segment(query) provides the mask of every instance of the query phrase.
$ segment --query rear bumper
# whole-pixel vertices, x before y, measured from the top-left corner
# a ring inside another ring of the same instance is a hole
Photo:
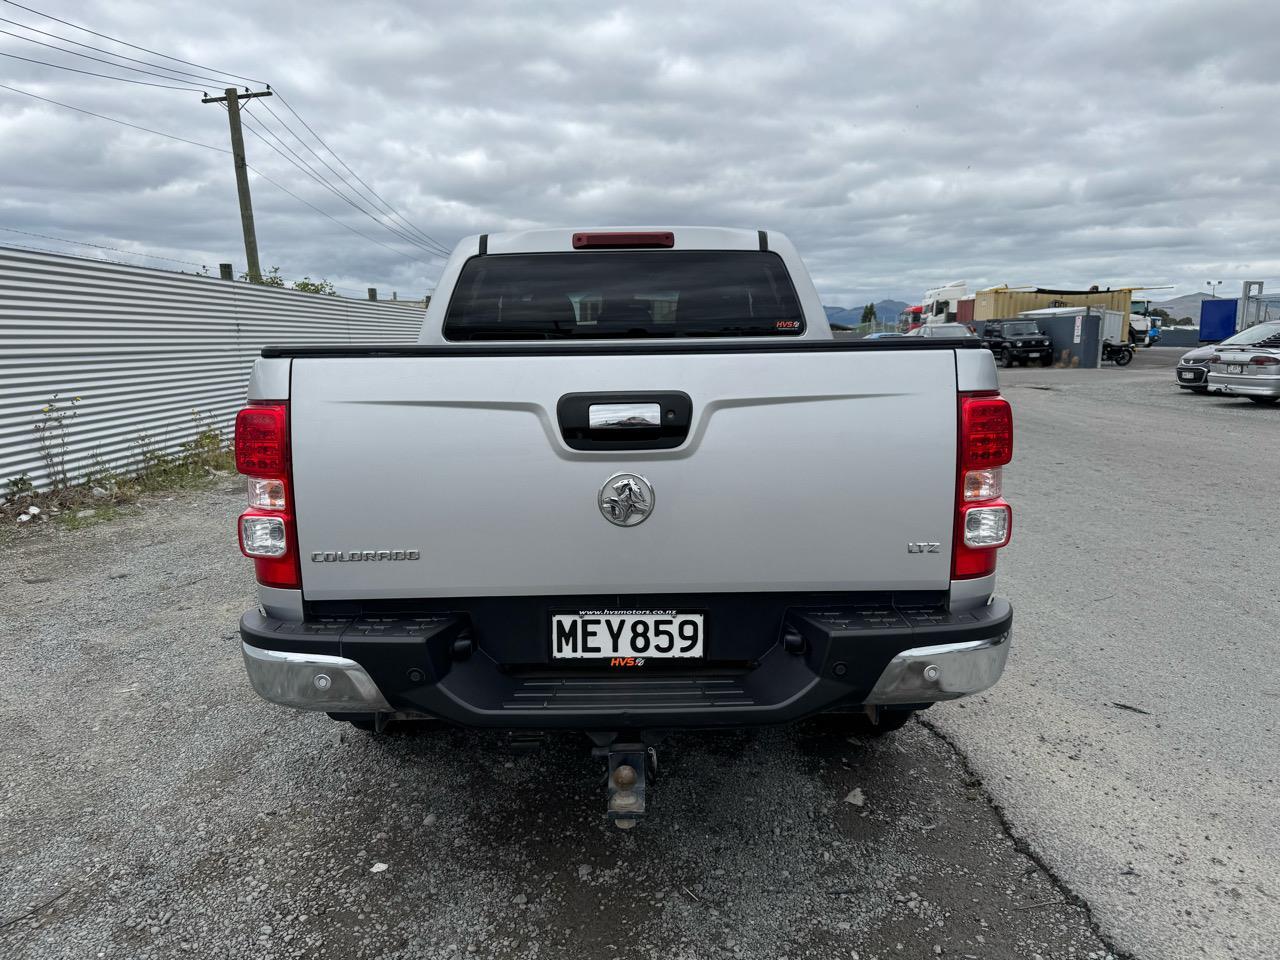
[[[263,649],[242,641],[242,651],[246,668],[252,687],[262,698],[274,703],[295,708],[333,712],[391,712],[392,709],[371,677],[357,661],[339,656]]]
[[[684,728],[763,725],[786,722],[829,710],[848,710],[870,705],[910,707],[967,696],[991,687],[1003,673],[1012,638],[1012,607],[998,597],[985,607],[966,611],[870,608],[864,606],[788,609],[778,631],[778,641],[756,660],[734,667],[714,663],[654,672],[514,668],[494,660],[472,634],[465,615],[443,615],[415,618],[329,618],[321,622],[289,623],[251,610],[241,620],[244,659],[253,689],[266,700],[298,709],[436,716],[467,726],[544,729]]]
[[[1209,390],[1212,392],[1243,396],[1280,397],[1280,376],[1270,375],[1253,375],[1245,376],[1229,375],[1211,372],[1208,377]]]

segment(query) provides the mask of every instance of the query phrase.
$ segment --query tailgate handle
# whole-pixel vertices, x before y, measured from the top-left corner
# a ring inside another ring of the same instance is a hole
[[[637,391],[626,393],[573,393],[563,395],[557,403],[557,420],[565,445],[576,450],[619,451],[676,448],[686,441],[692,421],[692,400],[687,394],[677,391]]]
[[[660,427],[662,416],[660,403],[599,403],[590,405],[588,409],[588,426],[590,430],[605,429],[618,429],[655,428]]]

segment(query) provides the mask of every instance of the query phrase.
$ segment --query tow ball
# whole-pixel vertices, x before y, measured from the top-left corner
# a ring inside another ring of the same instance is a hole
[[[592,754],[607,758],[606,788],[607,792],[606,816],[620,829],[631,829],[646,815],[646,787],[656,779],[657,761],[656,748],[639,743],[613,743],[606,746],[596,746]]]

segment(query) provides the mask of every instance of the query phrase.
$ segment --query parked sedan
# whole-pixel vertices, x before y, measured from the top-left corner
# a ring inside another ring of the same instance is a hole
[[[1179,387],[1198,393],[1208,393],[1208,362],[1217,349],[1216,344],[1193,349],[1182,356],[1175,370],[1175,376]]]
[[[1280,400],[1280,320],[1253,326],[1221,342],[1210,357],[1208,368],[1208,382],[1210,392],[1242,397],[1257,403],[1270,404]]]

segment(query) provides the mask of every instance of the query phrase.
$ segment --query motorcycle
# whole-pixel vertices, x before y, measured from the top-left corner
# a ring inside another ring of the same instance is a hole
[[[1113,362],[1118,366],[1126,366],[1131,362],[1134,356],[1134,347],[1128,343],[1114,343],[1109,340],[1103,340],[1101,360],[1105,362]]]

